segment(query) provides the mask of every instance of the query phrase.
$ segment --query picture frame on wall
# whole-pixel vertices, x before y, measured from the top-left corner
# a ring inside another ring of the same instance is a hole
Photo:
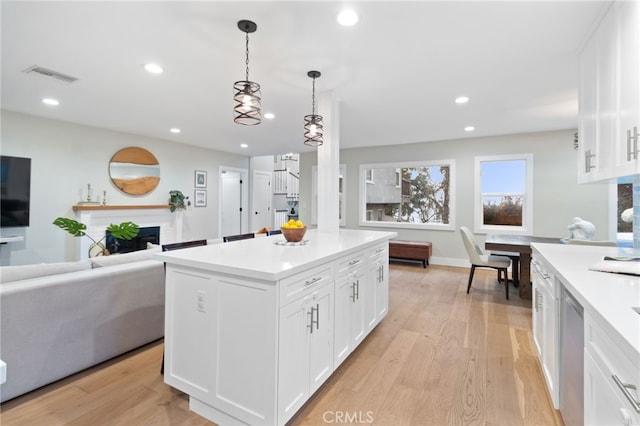
[[[194,186],[197,188],[206,188],[207,186],[207,172],[205,171],[199,170],[195,170]]]
[[[194,202],[194,206],[197,207],[206,207],[207,203],[207,195],[206,190],[195,190]]]

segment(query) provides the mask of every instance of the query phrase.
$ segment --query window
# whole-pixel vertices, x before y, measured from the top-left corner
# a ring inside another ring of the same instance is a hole
[[[615,196],[617,200],[616,206],[616,210],[613,216],[616,220],[616,240],[622,245],[632,245],[633,239],[633,187],[634,177],[625,177],[617,179],[615,186]]]
[[[454,160],[433,162],[429,161],[393,164],[369,164],[360,166],[360,225],[372,226],[422,228],[437,229],[455,229],[453,221],[454,191]]]
[[[522,233],[533,234],[533,156],[529,154],[486,157],[476,157],[475,206],[474,212],[476,232],[493,232]]]

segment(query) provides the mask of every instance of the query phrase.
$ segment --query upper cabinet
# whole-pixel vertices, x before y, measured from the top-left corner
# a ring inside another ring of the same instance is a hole
[[[591,36],[580,56],[580,146],[578,166],[578,178],[581,183],[603,180],[640,173],[640,141],[638,135],[640,124],[640,2],[619,1],[613,3],[600,23]]]

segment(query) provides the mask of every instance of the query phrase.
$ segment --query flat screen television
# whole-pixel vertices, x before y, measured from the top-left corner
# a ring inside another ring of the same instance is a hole
[[[15,157],[2,155],[0,158],[0,217],[1,215],[0,227],[25,227],[29,226],[30,216],[30,192],[31,162],[30,158]]]

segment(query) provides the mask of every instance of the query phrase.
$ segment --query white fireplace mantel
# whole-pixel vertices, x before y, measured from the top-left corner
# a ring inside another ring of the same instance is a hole
[[[168,244],[182,241],[182,235],[183,215],[182,211],[171,212],[168,205],[109,205],[105,206],[89,205],[77,205],[72,207],[79,221],[87,226],[85,233],[97,241],[104,237],[106,229],[109,225],[130,221],[141,227],[160,226],[160,244]],[[79,260],[88,258],[89,248],[92,242],[87,238],[81,238],[78,256]]]

